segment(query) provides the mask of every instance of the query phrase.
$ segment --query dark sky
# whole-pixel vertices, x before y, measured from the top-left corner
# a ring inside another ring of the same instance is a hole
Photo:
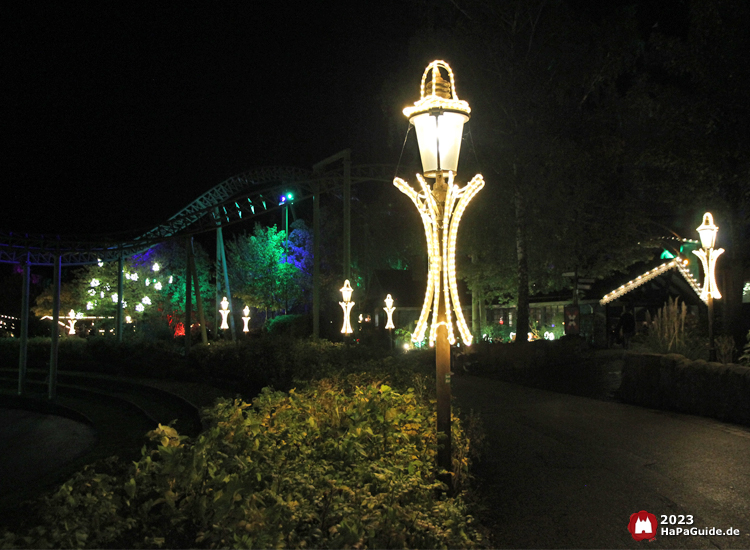
[[[372,158],[385,127],[378,97],[384,78],[407,57],[410,18],[400,1],[344,2],[323,9],[323,3],[272,2],[198,3],[156,2],[143,3],[91,2],[28,3],[5,12],[0,28],[2,153],[0,175],[3,179],[0,230],[75,233],[120,231],[152,226],[180,210],[200,194],[236,173],[262,166],[308,166],[349,146],[354,150],[354,163],[377,161],[395,163],[397,159]],[[414,75],[415,90],[421,74]]]
[[[249,169],[266,166],[308,166],[343,149],[353,148],[353,163],[396,163],[399,151],[386,148],[388,125],[380,97],[384,82],[392,78],[394,86],[413,86],[416,100],[421,68],[434,58],[410,59],[409,42],[423,6],[419,1],[380,0],[376,2],[313,3],[248,1],[231,3],[20,2],[0,17],[0,124],[1,230],[40,233],[105,233],[153,227],[226,178]],[[598,14],[599,1],[571,1],[573,8]],[[420,64],[408,82],[402,82],[405,63]],[[443,15],[458,4],[443,2]],[[669,24],[675,17],[663,14],[658,19]]]

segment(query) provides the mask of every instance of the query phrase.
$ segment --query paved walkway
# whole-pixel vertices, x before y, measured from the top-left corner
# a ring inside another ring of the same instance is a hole
[[[488,443],[476,472],[488,512],[482,519],[494,534],[493,546],[505,548],[750,548],[750,430],[706,419],[544,391],[472,376],[457,376],[452,379],[453,391],[464,413],[472,409],[481,413]],[[741,536],[657,536],[655,542],[635,542],[626,529],[631,514],[644,509],[661,519],[661,514],[693,516],[695,527],[739,528]]]
[[[67,463],[88,452],[96,442],[96,433],[92,426],[60,416],[15,409],[0,408],[0,503],[10,498],[32,485],[42,483],[51,475]]]

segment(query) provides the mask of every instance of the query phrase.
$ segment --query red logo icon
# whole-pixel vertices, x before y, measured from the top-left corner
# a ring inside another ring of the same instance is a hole
[[[657,531],[658,523],[655,515],[643,510],[639,512],[631,515],[628,525],[628,530],[635,541],[648,540],[653,539],[655,536]]]

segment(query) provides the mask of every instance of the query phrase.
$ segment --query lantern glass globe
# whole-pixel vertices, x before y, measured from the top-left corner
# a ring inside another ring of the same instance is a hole
[[[425,112],[411,117],[411,123],[415,125],[424,175],[428,177],[435,177],[438,172],[457,171],[464,124],[470,118],[462,113],[439,110],[435,112]]]

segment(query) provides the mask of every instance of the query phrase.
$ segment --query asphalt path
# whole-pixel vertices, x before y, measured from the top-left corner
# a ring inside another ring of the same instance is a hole
[[[60,416],[21,410],[0,408],[0,501],[4,500],[8,495],[29,485],[37,483],[46,476],[56,471],[64,465],[89,451],[96,444],[96,431],[91,426]]]
[[[482,519],[492,532],[492,546],[500,548],[750,548],[750,429],[694,416],[652,410],[624,404],[566,395],[468,375],[452,378],[453,393],[464,414],[472,409],[481,415],[486,435],[485,450],[475,470],[485,509]],[[642,510],[655,514],[659,525],[654,541],[635,541],[626,529],[631,515]],[[739,528],[740,536],[663,535],[660,531],[665,526],[672,528]],[[663,525],[662,515],[687,522],[692,516],[693,525]]]

